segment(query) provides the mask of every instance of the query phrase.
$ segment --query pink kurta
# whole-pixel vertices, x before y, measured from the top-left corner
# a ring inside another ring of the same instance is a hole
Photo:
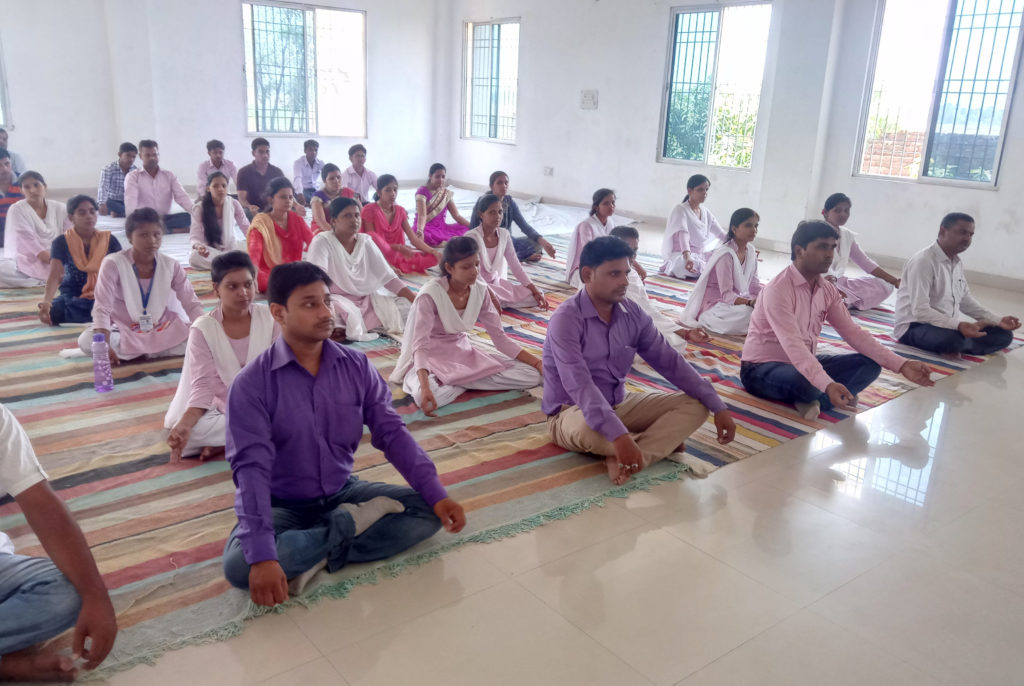
[[[836,285],[846,296],[847,306],[856,309],[869,309],[879,306],[894,290],[893,285],[869,274],[880,266],[864,253],[855,240],[850,249],[850,260],[863,270],[869,276],[855,277],[848,277],[844,275],[837,275]]]
[[[191,212],[192,221],[189,236],[190,242],[193,246],[197,244],[221,250],[229,250],[234,249],[235,241],[235,236],[222,236],[223,244],[211,246],[207,243],[202,217],[202,201],[195,204]],[[233,211],[234,224],[240,229],[243,235],[248,233],[249,222],[239,201],[233,198],[227,197],[226,202],[230,201]],[[244,243],[244,240],[238,242]]]
[[[504,255],[505,264],[520,283],[516,284],[505,278],[497,271],[490,271],[487,267],[488,260],[493,266],[499,246],[486,247],[487,255],[487,260],[481,259],[479,267],[479,275],[497,297],[503,306],[514,306],[528,300],[533,301],[533,294],[528,287],[532,282],[522,266],[516,254],[512,238],[510,234],[505,244]],[[466,234],[479,236],[478,242],[483,242],[483,230],[480,226]],[[507,229],[499,227],[497,231],[508,233]]]
[[[205,312],[181,266],[175,260],[171,280],[171,289],[189,319],[183,317],[173,298],[169,298],[167,306],[156,321],[154,329],[147,333],[142,333],[137,322],[131,319],[123,297],[120,273],[111,256],[107,256],[101,264],[95,289],[95,303],[93,307],[93,328],[110,330],[116,324],[120,334],[120,351],[126,357],[159,353],[185,343],[189,336],[190,323]],[[133,264],[132,248],[122,251]],[[141,284],[143,289],[147,289],[151,280],[145,278]],[[129,287],[139,287],[136,283]]]
[[[36,228],[38,216],[27,200],[20,200],[9,208],[5,231],[5,250],[1,251],[7,253],[14,247],[14,258],[17,270],[23,275],[44,281],[49,277],[50,265],[39,260],[38,254],[44,251],[49,252],[53,240],[63,232],[67,223],[67,217],[64,204],[51,200],[45,200],[47,211],[45,219],[41,220],[46,227],[52,231],[52,237],[48,240],[41,238]]]
[[[484,352],[472,345],[468,334],[462,332],[453,334],[446,331],[440,319],[433,299],[428,296],[417,298],[413,306],[416,313],[414,329],[405,333],[410,336],[413,349],[413,370],[426,369],[435,375],[441,384],[460,386],[499,373],[511,366],[510,362]],[[489,297],[485,297],[477,321],[487,332],[498,351],[513,359],[522,351],[521,346],[509,338],[504,332],[499,314]],[[450,289],[448,279],[442,277],[439,281],[446,292]]]
[[[723,241],[727,234],[715,217],[704,205],[699,206],[700,213],[694,211],[688,202],[682,202],[674,208],[667,222],[666,233],[662,247],[662,255],[664,262],[661,268],[662,273],[672,273],[677,265],[673,263],[681,258],[683,252],[689,251],[698,273],[702,271],[703,266],[711,255],[712,237]]]
[[[737,284],[734,279],[735,273],[734,262],[731,257],[718,259],[707,281],[704,297],[698,312],[698,317],[718,303],[733,305],[738,297],[751,298],[755,296],[761,291],[762,287],[758,277],[756,260],[757,256],[752,245],[748,245],[745,260],[754,259],[754,269],[749,284]],[[738,247],[735,241],[730,241],[727,245],[735,251]]]
[[[592,215],[576,226],[570,238],[569,251],[567,258],[565,277],[566,281],[570,281],[579,268],[580,257],[584,246],[590,241],[600,236],[608,235],[613,227],[610,220],[605,225],[594,215]]]

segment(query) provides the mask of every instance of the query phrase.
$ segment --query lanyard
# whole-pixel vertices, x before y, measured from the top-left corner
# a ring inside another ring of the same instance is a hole
[[[148,304],[152,291],[155,280],[155,275],[157,264],[157,260],[154,260],[153,274],[148,289],[144,291],[142,286],[138,268],[134,263],[132,267],[138,282],[143,309],[143,315],[147,315],[147,310]]]

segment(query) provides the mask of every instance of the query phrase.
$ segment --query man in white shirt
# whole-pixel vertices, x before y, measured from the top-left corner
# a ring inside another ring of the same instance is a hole
[[[304,206],[308,206],[313,195],[319,187],[321,180],[320,175],[325,163],[318,158],[319,143],[315,140],[309,139],[304,142],[304,155],[293,163],[293,184],[296,194],[296,200]]]
[[[51,488],[23,428],[7,408],[0,404],[0,494],[9,493],[20,507],[31,529],[52,559],[17,555],[10,539],[0,531],[0,681],[72,681],[77,675],[79,658],[84,669],[93,669],[104,660],[113,645],[117,630],[116,617],[106,588],[81,530],[64,504]],[[32,648],[58,635],[73,626],[72,657]]]
[[[956,212],[945,215],[942,221],[936,242],[912,256],[904,266],[896,302],[894,336],[900,343],[949,356],[990,354],[1006,348],[1014,338],[1012,332],[1021,326],[1021,321],[1015,316],[1000,317],[985,308],[970,294],[959,255],[970,247],[975,231],[975,221],[970,215]],[[960,312],[974,318],[975,322],[959,321]]]
[[[140,207],[150,207],[163,216],[165,226],[168,232],[175,232],[182,229],[187,232],[191,225],[191,210],[194,204],[173,172],[159,168],[159,150],[156,141],[146,139],[139,142],[139,155],[144,167],[128,173],[124,182],[124,200],[126,217]],[[172,200],[186,211],[171,214]]]

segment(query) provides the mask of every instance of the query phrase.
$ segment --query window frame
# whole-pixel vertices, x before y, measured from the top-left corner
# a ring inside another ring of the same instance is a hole
[[[951,49],[957,3],[964,0],[947,0],[942,47],[935,67],[932,96],[929,105],[922,155],[916,178],[910,178],[860,172],[867,140],[867,126],[870,115],[872,87],[874,83],[886,4],[886,0],[878,0],[874,20],[870,59],[870,67],[866,72],[862,99],[857,142],[852,163],[852,176],[901,183],[916,183],[986,190],[998,190],[1002,158],[1006,140],[1006,135],[1020,74],[1024,44],[1024,18],[1018,31],[1016,50],[995,154],[991,181],[980,181],[929,176],[925,174],[931,149],[937,111],[941,100],[944,80]]]
[[[321,134],[319,130],[321,122],[319,107],[319,84],[318,67],[316,61],[316,45],[313,46],[314,66],[314,93],[316,110],[317,130],[300,132],[261,131],[257,129],[251,129],[249,125],[248,101],[249,85],[246,71],[249,63],[249,55],[245,48],[246,40],[246,30],[244,20],[241,25],[243,36],[243,55],[242,76],[243,90],[246,98],[244,114],[244,128],[246,137],[317,138],[368,138],[370,125],[368,116],[369,100],[369,80],[367,11],[361,9],[270,0],[242,0],[240,6],[244,13],[244,5],[255,5],[309,11],[313,12],[312,20],[314,39],[316,41],[316,10],[348,12],[362,15],[363,37],[363,88],[364,94],[362,111],[363,133],[341,136]],[[253,58],[253,69],[255,75],[255,58]]]
[[[669,8],[668,36],[664,61],[665,65],[660,112],[659,133],[656,143],[656,162],[660,163],[731,170],[742,173],[751,172],[754,167],[757,150],[756,140],[761,126],[761,112],[764,102],[760,96],[764,93],[768,70],[768,56],[771,38],[771,23],[769,22],[768,44],[766,46],[766,56],[759,94],[758,113],[753,136],[754,142],[751,151],[751,167],[738,167],[714,164],[707,160],[713,129],[711,118],[714,112],[717,93],[717,79],[720,57],[722,22],[719,20],[715,50],[715,61],[712,76],[712,91],[709,106],[709,117],[705,140],[705,160],[688,160],[664,156],[665,140],[667,133],[667,119],[672,79],[672,71],[677,19],[678,15],[711,11],[723,13],[726,8],[756,5],[772,5],[772,17],[774,18],[774,0],[738,0],[712,4],[673,6]]]
[[[469,84],[471,77],[469,73],[470,63],[471,38],[470,26],[516,23],[519,27],[519,41],[522,46],[522,24],[521,17],[515,16],[510,17],[496,18],[485,21],[463,21],[462,29],[463,43],[462,57],[461,96],[462,104],[459,125],[459,136],[460,140],[485,142],[503,145],[514,146],[518,145],[519,125],[519,91],[518,64],[517,68],[516,91],[516,132],[513,140],[479,136],[473,136],[469,133],[471,128],[468,124],[468,119],[471,113],[470,93]],[[517,61],[521,55],[521,51],[517,56]]]

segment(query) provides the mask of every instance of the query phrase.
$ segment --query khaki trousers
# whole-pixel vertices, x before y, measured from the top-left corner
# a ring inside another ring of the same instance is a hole
[[[709,414],[707,408],[697,400],[683,393],[642,392],[628,392],[621,403],[612,408],[626,427],[642,452],[646,466],[663,459],[677,450],[705,421]],[[615,456],[614,444],[587,424],[582,412],[578,406],[564,406],[559,414],[548,417],[548,427],[551,438],[559,446],[569,450],[605,456]]]

